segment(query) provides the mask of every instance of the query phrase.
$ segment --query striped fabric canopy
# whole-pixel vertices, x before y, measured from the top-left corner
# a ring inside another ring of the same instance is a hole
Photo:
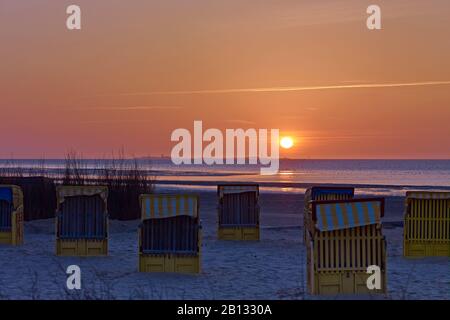
[[[327,231],[338,230],[375,224],[379,224],[381,219],[383,207],[383,200],[358,199],[358,200],[339,201],[333,202],[328,201],[322,202],[313,202],[313,211],[315,212],[316,222],[316,228],[321,231]]]
[[[162,194],[156,195],[141,195],[140,199],[142,211],[142,220],[151,219],[165,218],[183,215],[194,217],[198,217],[198,196],[194,195],[168,195]]]
[[[259,185],[254,184],[252,185],[219,185],[218,188],[219,197],[222,198],[224,194],[232,194],[250,192],[256,192],[258,196],[259,190]]]
[[[450,199],[450,192],[441,192],[421,191],[410,191],[406,193],[406,198],[409,199],[415,199],[434,200],[446,200]]]

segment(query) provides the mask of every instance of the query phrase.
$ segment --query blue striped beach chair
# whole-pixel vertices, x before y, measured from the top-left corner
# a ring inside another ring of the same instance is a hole
[[[386,243],[382,231],[381,219],[384,214],[384,198],[367,198],[363,199],[311,201],[312,210],[310,226],[314,226],[307,231],[307,280],[309,292],[313,294],[359,294],[386,293]],[[381,288],[372,290],[367,287],[367,280],[369,276],[366,269],[370,266],[377,266],[381,272]]]
[[[307,230],[314,226],[309,226],[308,223],[311,219],[312,209],[311,205],[311,201],[336,200],[344,200],[353,199],[355,191],[353,187],[347,187],[325,186],[316,186],[307,189],[305,193],[304,200],[304,224],[303,222],[304,230],[304,242],[306,245],[306,240]]]
[[[56,254],[63,256],[96,256],[107,255],[108,251],[108,221],[107,204],[108,188],[104,186],[58,186],[56,190],[57,194],[56,225]]]
[[[218,186],[218,238],[221,240],[260,240],[260,216],[259,195],[259,185],[255,184],[223,184]]]
[[[195,195],[148,194],[140,196],[141,211],[142,215],[139,230],[139,272],[165,272],[196,273],[200,273],[200,257],[201,239],[199,213],[199,198]]]
[[[23,233],[24,217],[23,194],[21,189],[19,186],[11,185],[0,185],[0,244],[14,245],[14,246],[23,244]]]

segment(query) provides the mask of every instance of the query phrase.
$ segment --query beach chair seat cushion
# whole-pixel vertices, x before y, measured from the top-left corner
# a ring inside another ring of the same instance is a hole
[[[61,239],[104,239],[107,235],[107,213],[106,213],[104,200],[98,195],[92,196],[77,196],[67,197],[60,207],[60,211],[58,215],[59,222],[58,224],[59,228],[58,232]]]

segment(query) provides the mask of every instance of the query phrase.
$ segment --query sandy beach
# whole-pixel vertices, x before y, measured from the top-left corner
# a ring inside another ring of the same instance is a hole
[[[261,193],[261,212],[262,238],[260,242],[232,242],[218,241],[216,237],[216,192],[201,192],[201,213],[203,235],[202,256],[202,272],[198,275],[166,274],[152,274],[138,273],[137,227],[140,221],[110,221],[109,257],[99,258],[64,258],[55,256],[54,219],[27,222],[25,226],[25,245],[20,247],[0,247],[1,260],[0,275],[0,299],[345,299],[352,298],[375,299],[450,299],[450,260],[446,258],[404,259],[402,255],[402,233],[403,197],[387,197],[384,228],[388,249],[388,294],[368,296],[341,296],[321,297],[309,295],[306,290],[305,267],[305,250],[302,239],[303,195],[288,193]],[[73,264],[80,266],[82,274],[82,290],[66,290],[66,268]]]

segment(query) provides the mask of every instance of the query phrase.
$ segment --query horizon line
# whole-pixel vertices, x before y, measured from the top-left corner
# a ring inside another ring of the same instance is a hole
[[[379,161],[377,160],[398,161],[450,161],[450,157],[446,158],[321,158],[319,157],[303,158],[279,157],[279,160],[330,160],[335,161],[360,160]],[[59,161],[63,161],[68,160],[64,157],[58,158],[4,158],[0,157],[0,161],[52,161],[56,160]],[[125,157],[124,160],[134,160],[171,159],[171,156],[142,156],[138,157]],[[90,158],[77,158],[77,160],[96,161],[110,160],[114,160],[117,158],[101,158],[94,157]],[[249,156],[244,158],[233,158],[236,159],[249,159]],[[191,158],[191,160],[198,159],[200,158]],[[225,161],[228,158],[224,158]]]

